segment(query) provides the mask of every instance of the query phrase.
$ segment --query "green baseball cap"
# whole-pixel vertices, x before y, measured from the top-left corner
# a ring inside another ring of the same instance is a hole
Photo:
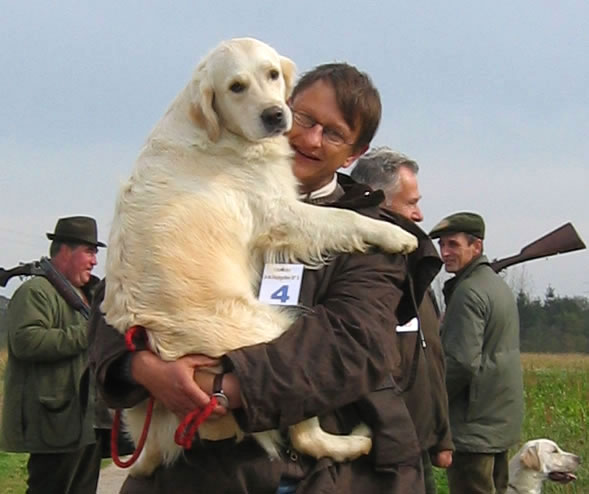
[[[461,232],[473,235],[478,238],[484,239],[485,229],[484,219],[478,214],[470,212],[459,212],[448,216],[443,219],[436,225],[432,229],[428,235],[432,238],[438,238],[443,235],[446,234],[460,233]]]

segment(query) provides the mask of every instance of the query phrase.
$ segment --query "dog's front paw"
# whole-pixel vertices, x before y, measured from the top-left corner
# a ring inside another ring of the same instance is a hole
[[[418,241],[416,237],[399,226],[387,224],[387,228],[383,231],[382,239],[376,245],[384,250],[391,253],[398,253],[407,254],[417,249]]]

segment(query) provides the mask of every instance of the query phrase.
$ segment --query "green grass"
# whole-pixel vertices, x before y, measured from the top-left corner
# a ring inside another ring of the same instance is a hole
[[[589,355],[568,354],[564,355],[524,354],[522,360],[524,371],[524,383],[526,411],[521,443],[514,449],[513,454],[526,440],[538,438],[549,438],[555,441],[565,450],[580,455],[584,460],[577,473],[577,481],[564,486],[547,481],[544,485],[544,494],[555,493],[589,493],[589,434],[588,430],[589,408]],[[436,479],[438,483],[438,494],[448,494],[445,472],[436,468]]]
[[[4,494],[24,494],[26,490],[26,481],[27,471],[26,466],[28,455],[24,454],[15,454],[0,452],[0,491]]]
[[[589,493],[589,435],[587,423],[589,419],[589,355],[554,355],[524,354],[523,358],[526,412],[522,437],[522,443],[530,439],[545,437],[555,440],[563,449],[580,455],[584,461],[577,473],[578,480],[570,485],[562,486],[546,481],[543,494],[558,494]],[[26,478],[26,454],[0,453],[0,494],[24,494]],[[444,470],[436,469],[436,476],[439,494],[448,494]],[[5,354],[0,353],[0,380],[5,366]],[[0,391],[0,406],[2,402],[2,395]]]

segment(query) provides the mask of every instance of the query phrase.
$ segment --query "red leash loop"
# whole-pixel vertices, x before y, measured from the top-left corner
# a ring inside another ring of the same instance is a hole
[[[148,404],[144,425],[136,448],[129,459],[125,461],[120,459],[118,451],[118,437],[120,430],[120,425],[121,409],[116,409],[111,432],[111,456],[115,465],[121,468],[127,468],[133,465],[139,457],[144,447],[152,417],[154,402],[154,398],[150,397]],[[215,397],[211,397],[210,401],[204,409],[197,409],[191,412],[185,417],[176,430],[174,438],[176,443],[186,449],[191,447],[198,428],[210,416],[217,405],[217,401]],[[132,326],[125,333],[125,341],[127,349],[133,353],[137,348],[133,340],[137,336],[139,332],[144,332],[143,326]]]
[[[143,336],[145,337],[144,328],[136,325],[129,328],[125,333],[125,341],[127,349],[132,352],[136,351],[137,348],[133,340],[137,336],[139,332],[143,332]]]
[[[176,430],[174,438],[176,443],[186,449],[191,448],[197,430],[200,426],[211,414],[217,405],[217,401],[215,397],[211,397],[210,401],[204,409],[197,409],[191,412],[185,417]]]
[[[120,459],[118,449],[118,436],[120,428],[121,409],[116,409],[111,432],[111,456],[114,463],[121,468],[127,468],[131,466],[136,462],[144,447],[152,415],[154,403],[153,397],[150,397],[147,410],[144,426],[139,440],[137,446],[132,455],[128,460],[124,461]]]

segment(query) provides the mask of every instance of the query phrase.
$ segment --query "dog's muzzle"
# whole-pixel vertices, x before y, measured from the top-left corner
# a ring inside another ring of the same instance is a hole
[[[278,106],[274,106],[267,108],[262,112],[261,117],[264,127],[268,133],[272,134],[276,134],[281,133],[286,130],[287,124],[287,117],[284,109]]]

